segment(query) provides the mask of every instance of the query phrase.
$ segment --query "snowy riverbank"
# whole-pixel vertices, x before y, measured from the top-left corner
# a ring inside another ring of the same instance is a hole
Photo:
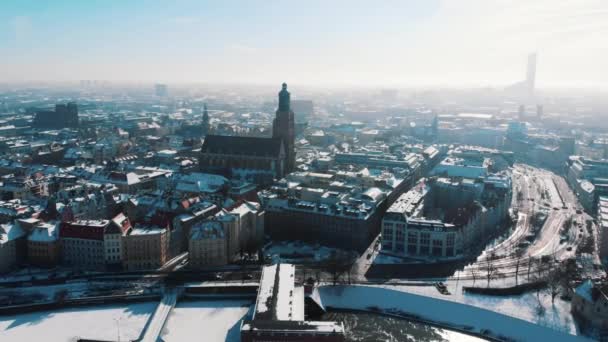
[[[318,290],[318,298],[323,306],[344,309],[354,309],[363,310],[373,308],[385,311],[402,312],[426,320],[478,333],[488,332],[494,337],[509,338],[518,341],[588,341],[584,337],[572,335],[499,313],[473,306],[396,290],[373,286],[321,286]]]

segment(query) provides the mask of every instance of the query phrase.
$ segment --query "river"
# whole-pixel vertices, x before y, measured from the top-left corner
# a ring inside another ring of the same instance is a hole
[[[404,341],[427,342],[443,341],[456,342],[481,342],[486,340],[465,334],[399,318],[382,315],[374,313],[335,311],[330,311],[322,315],[321,320],[343,322],[346,331],[347,341],[357,342],[364,341],[406,342]]]

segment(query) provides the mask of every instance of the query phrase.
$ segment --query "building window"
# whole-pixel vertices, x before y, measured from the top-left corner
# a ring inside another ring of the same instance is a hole
[[[398,252],[403,252],[404,250],[404,235],[403,230],[398,224],[398,226],[395,233],[396,238],[395,245],[395,251]]]
[[[383,244],[383,248],[385,249],[392,250],[393,231],[392,227],[388,226],[385,225],[385,227],[383,231],[383,238],[382,236]]]
[[[416,245],[418,241],[418,236],[417,232],[408,232],[408,244],[411,244]]]
[[[453,233],[448,233],[446,239],[446,245],[449,246],[454,246],[455,242],[455,234]]]
[[[430,233],[426,232],[422,232],[420,235],[420,244],[425,246],[430,244]]]
[[[430,253],[430,233],[428,232],[422,232],[420,235],[420,254],[423,255],[429,255]]]
[[[451,257],[455,255],[455,251],[454,253],[455,247],[455,234],[453,233],[448,233],[446,239],[446,256]]]
[[[443,242],[442,240],[436,240],[434,239],[432,243],[433,243],[433,256],[442,256]]]

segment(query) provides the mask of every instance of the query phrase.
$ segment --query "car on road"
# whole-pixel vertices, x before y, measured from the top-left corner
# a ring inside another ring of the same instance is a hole
[[[519,249],[520,248],[525,248],[531,245],[530,241],[523,241],[518,244]]]
[[[444,295],[449,295],[450,293],[447,288],[445,284],[442,282],[438,282],[434,284],[436,285],[435,286],[438,291],[439,292]]]

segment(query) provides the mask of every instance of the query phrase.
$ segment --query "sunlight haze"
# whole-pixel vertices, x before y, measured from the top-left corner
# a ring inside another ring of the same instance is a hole
[[[119,81],[275,83],[291,78],[302,84],[375,85],[406,86],[410,85],[497,86],[513,83],[524,78],[527,54],[536,52],[538,56],[537,86],[605,87],[608,70],[608,3],[604,1],[483,1],[225,1],[221,2],[193,1],[31,1],[4,0],[0,5],[0,52],[2,59],[0,73],[2,81],[99,79]]]

